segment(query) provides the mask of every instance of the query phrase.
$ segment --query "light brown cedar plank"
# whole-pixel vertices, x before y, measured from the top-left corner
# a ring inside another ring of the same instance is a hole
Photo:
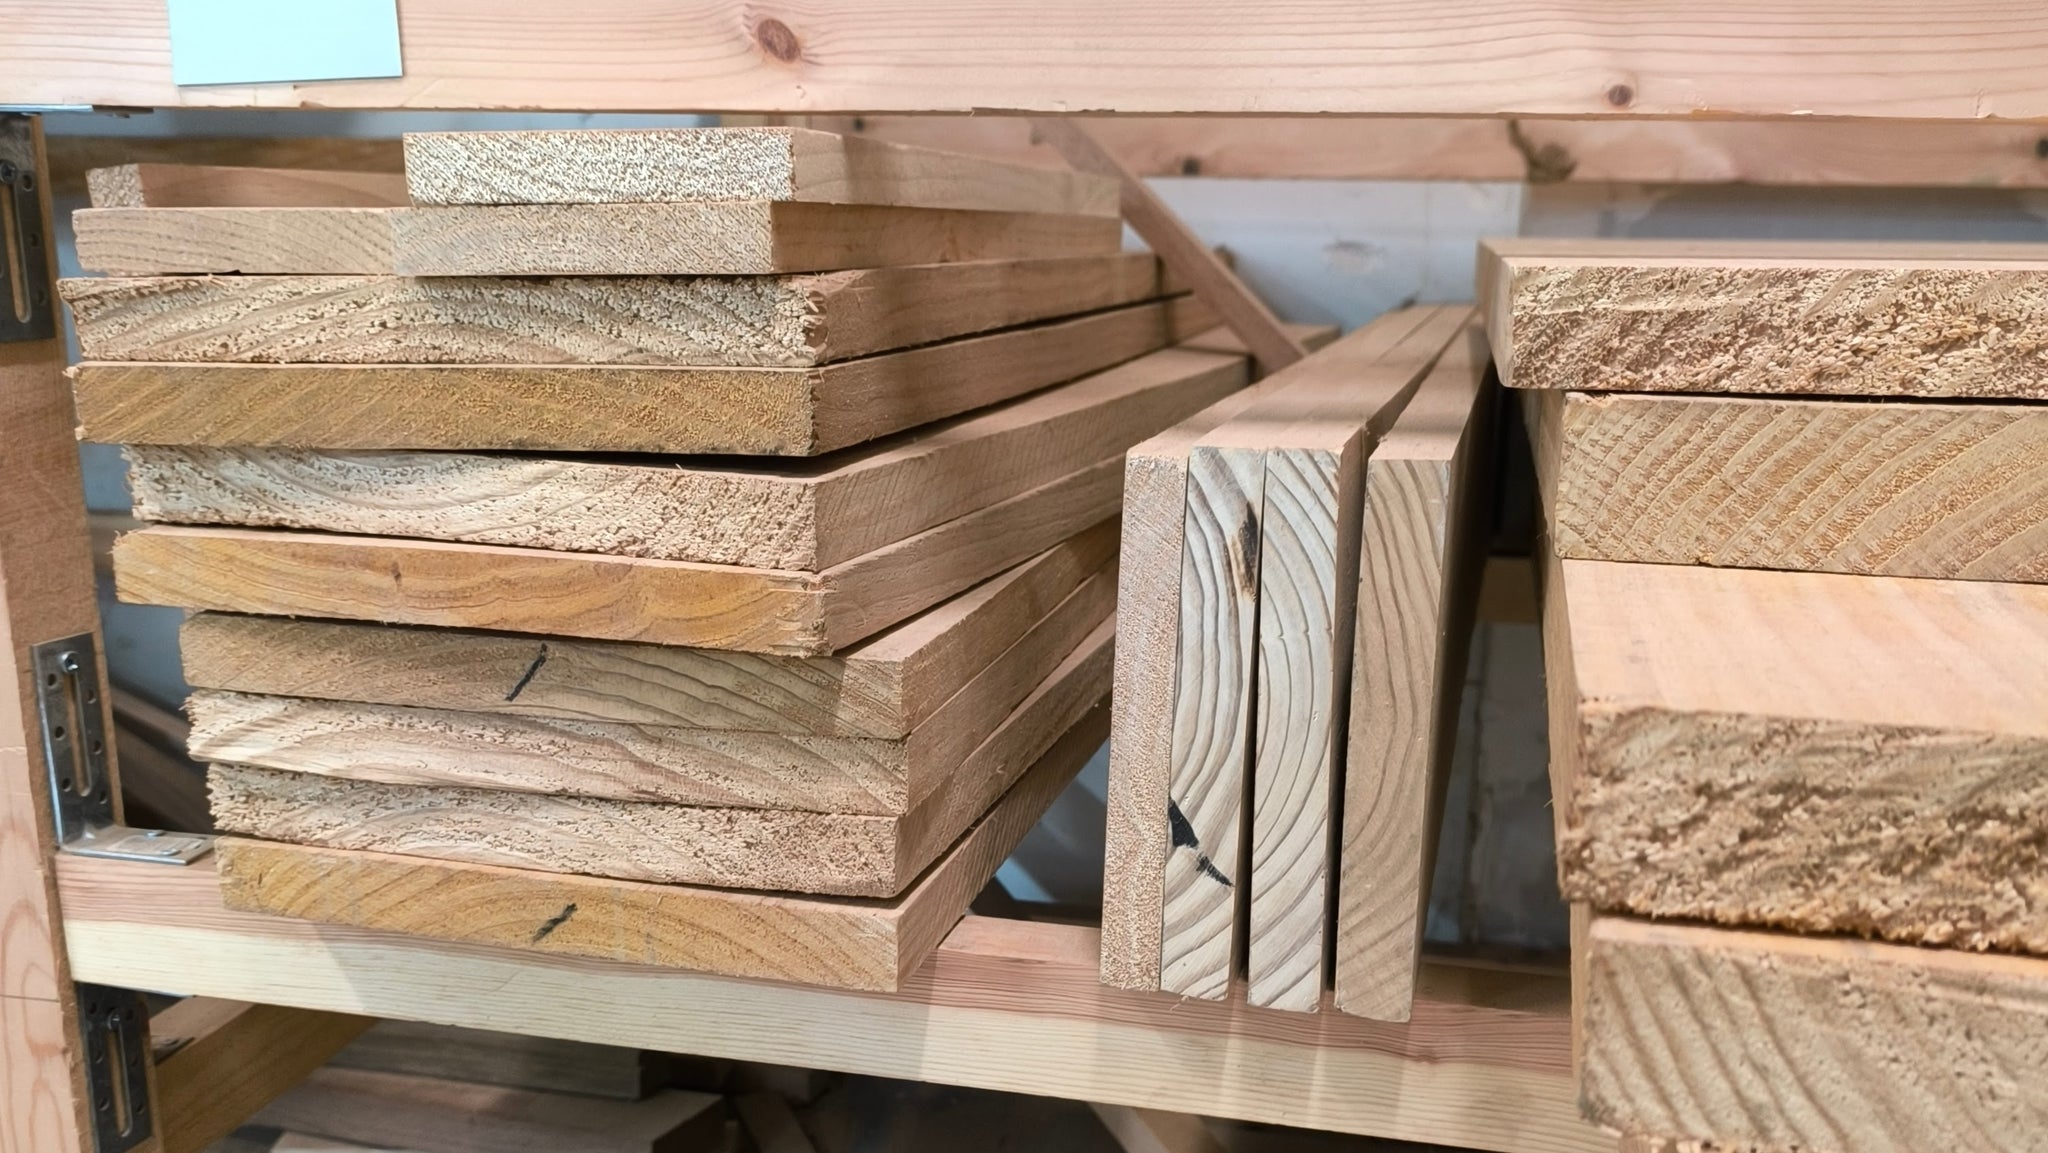
[[[1714,1148],[1800,1149],[1828,1153],[1911,1153],[1933,1149],[1970,1149],[1998,1153],[2040,1153],[2048,1148],[2048,961],[1604,918],[1594,921],[1589,935],[1590,987],[1581,1099],[1594,1123],[1671,1139],[1712,1142]]]
[[[1475,329],[1451,345],[1365,464],[1365,497],[1337,871],[1334,1003],[1342,1011],[1394,1022],[1410,1019],[1420,959],[1421,934],[1472,619],[1472,600],[1484,551],[1482,518],[1489,508],[1491,403],[1484,390],[1488,360],[1481,333]]]
[[[1705,241],[1499,240],[1482,247],[1479,288],[1502,378],[1511,387],[1630,392],[2048,398],[2048,349],[2031,323],[2048,305],[2048,247],[2024,245],[1839,244]]]
[[[1560,442],[1553,515],[1555,545],[1566,557],[1953,579],[2048,582],[2048,409],[2033,406],[1598,394],[1544,392],[1542,422]]]
[[[444,542],[259,530],[156,526],[122,536],[113,546],[117,593],[125,600],[193,608],[487,629],[808,656],[826,655],[898,623],[1114,514],[1122,478],[1115,461],[1107,461],[818,574]]]
[[[1084,587],[1097,595],[1072,597],[991,662],[904,739],[797,735],[571,720],[200,690],[186,704],[193,721],[190,751],[195,760],[228,762],[386,784],[463,786],[651,802],[795,809],[819,812],[901,814],[928,796],[1113,609],[1114,573],[1104,572]]]
[[[812,369],[595,366],[187,364],[88,362],[72,370],[83,438],[106,443],[356,449],[527,449],[560,451],[814,455],[879,437],[1093,373],[1158,349],[1213,321],[1198,301],[1181,297]]]
[[[1911,943],[2048,952],[2048,779],[2033,769],[2048,759],[2048,586],[1569,561],[1561,562],[1575,709],[1577,787],[1561,801],[1560,872],[1567,898],[1644,914],[1880,936]]]
[[[1265,474],[1258,523],[1257,674],[1250,707],[1256,720],[1251,773],[1248,1002],[1298,1011],[1316,1011],[1323,987],[1340,782],[1338,771],[1345,738],[1358,577],[1365,456],[1388,429],[1448,346],[1465,338],[1471,309],[1455,306],[1421,310],[1424,319],[1384,355],[1359,355],[1342,346],[1289,374],[1294,382],[1263,406],[1207,438],[1229,452],[1248,449],[1262,457]]]
[[[1115,558],[1116,521],[1094,527],[878,636],[831,657],[799,658],[702,649],[206,612],[189,616],[179,634],[184,676],[197,688],[628,724],[896,739],[906,736],[1036,624],[1054,612],[1089,614],[1114,597],[1114,583],[1100,571]]]
[[[85,175],[92,207],[393,207],[408,204],[404,178],[392,173],[178,164],[141,163],[89,170]]]
[[[741,127],[680,129],[408,133],[405,138],[406,181],[413,200],[421,205],[564,204],[722,200],[776,200],[974,210],[1117,215],[1117,191],[1114,183],[1097,177],[799,128]]]
[[[301,1081],[371,1025],[372,1019],[361,1016],[201,997],[184,999],[150,1016],[150,1049],[163,1056],[155,1062],[156,1112],[153,1121],[164,1153],[203,1153],[244,1124],[253,1113]]]
[[[390,276],[85,277],[60,280],[85,360],[318,363],[579,364],[661,364],[804,367],[1075,313],[1131,304],[1162,293],[1157,260],[1145,252],[1108,255],[982,261],[764,277],[411,278]]]
[[[1108,254],[1118,248],[1121,225],[1111,217],[736,201],[676,204],[537,205],[440,208],[93,208],[73,214],[80,264],[89,271],[123,275],[206,273],[450,276],[604,275],[740,275],[822,271],[976,260]]]
[[[388,1147],[414,1145],[447,1153],[534,1153],[575,1148],[596,1153],[653,1153],[713,1148],[722,1136],[722,1098],[711,1094],[665,1088],[643,1101],[627,1102],[560,1093],[545,1093],[403,1074],[326,1067],[254,1116],[254,1124]]]
[[[655,804],[462,788],[387,785],[228,765],[214,765],[209,778],[216,818],[224,831],[307,844],[657,882],[874,897],[897,895],[1063,735],[1091,711],[1109,688],[1113,621],[1098,628],[933,795],[903,817]]]
[[[901,896],[880,900],[823,899],[601,879],[490,865],[447,863],[367,851],[327,849],[227,838],[218,847],[224,904],[229,908],[462,942],[842,988],[891,991],[928,956],[1016,844],[1100,745],[1104,730],[1100,714],[1070,730],[954,845]]]
[[[1126,989],[1157,990],[1160,984],[1163,883],[1170,842],[1167,814],[1189,453],[1197,439],[1267,393],[1271,383],[1263,382],[1216,403],[1170,429],[1132,448],[1127,456],[1118,599],[1120,628],[1112,716],[1100,970],[1104,983]],[[1221,326],[1182,343],[1179,347],[1244,355],[1241,340]],[[1337,336],[1334,326],[1304,327],[1297,334],[1310,348],[1321,348]]]
[[[139,517],[159,522],[276,527],[457,541],[809,571],[830,567],[1097,462],[1218,399],[1243,383],[1242,361],[1165,349],[1115,369],[892,442],[777,471],[678,460],[638,463],[445,454],[318,454],[301,450],[129,446],[129,481]]]
[[[1176,347],[1197,351],[1231,354],[1241,356],[1249,355],[1242,339],[1225,327],[1219,325],[1179,343]],[[1312,351],[1325,347],[1336,340],[1342,330],[1334,324],[1289,323],[1282,326],[1306,348]]]

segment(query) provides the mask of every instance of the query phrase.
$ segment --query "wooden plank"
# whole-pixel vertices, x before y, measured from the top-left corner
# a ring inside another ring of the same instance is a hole
[[[827,459],[766,470],[741,463],[666,458],[640,462],[420,453],[342,454],[285,449],[129,446],[129,483],[139,517],[156,522],[288,528],[444,540],[817,572],[1085,468],[1186,417],[1244,384],[1242,360],[1169,349],[1001,406]]]
[[[1266,455],[1275,435],[1315,419],[1324,400],[1356,413],[1347,437],[1355,441],[1366,418],[1383,407],[1388,422],[1453,330],[1456,320],[1406,373],[1362,387],[1360,375],[1437,317],[1437,308],[1394,313],[1324,351],[1226,424],[1207,433],[1190,449],[1179,595],[1177,683],[1174,700],[1168,821],[1170,840],[1163,891],[1161,988],[1209,998],[1225,996],[1238,952],[1233,927],[1256,879],[1249,826],[1243,814],[1255,745],[1252,728]]]
[[[603,722],[889,739],[904,738],[1044,618],[1056,612],[1088,615],[1114,604],[1115,577],[1102,570],[1115,559],[1117,524],[1100,524],[878,636],[831,657],[797,658],[667,646],[635,645],[302,619],[202,613],[188,617],[179,636],[184,676],[196,688]]]
[[[379,1021],[336,1054],[329,1063],[336,1067],[443,1077],[461,1081],[638,1101],[655,1088],[655,1070],[646,1053],[638,1049],[404,1021]]]
[[[1416,179],[1558,183],[1740,184],[1744,185],[2017,188],[2048,186],[2048,167],[2037,153],[2040,134],[2033,126],[1991,123],[1796,122],[1340,117],[1094,117],[1088,120],[1090,133],[1140,176],[1367,180]],[[1023,163],[1065,166],[1058,153],[1035,139],[1026,116],[790,116],[781,122]]]
[[[265,1126],[384,1146],[415,1145],[442,1153],[544,1153],[572,1148],[602,1153],[708,1153],[719,1148],[723,1138],[723,1099],[713,1094],[668,1089],[636,1103],[469,1084],[436,1078],[350,1069],[321,1069],[257,1116]]]
[[[1202,242],[1152,190],[1097,143],[1081,124],[1067,119],[1045,118],[1033,122],[1034,133],[1061,153],[1076,169],[1115,181],[1120,189],[1122,217],[1161,258],[1162,263],[1222,317],[1223,323],[1243,340],[1262,371],[1273,373],[1305,357],[1306,348],[1285,329],[1264,302],[1254,295],[1208,245]]]
[[[407,186],[415,203],[426,205],[581,204],[759,200],[1106,216],[1117,216],[1117,187],[1106,179],[801,128],[741,127],[726,128],[408,133],[405,137]]]
[[[962,261],[1108,254],[1119,248],[1120,223],[1110,217],[750,201],[671,204],[532,205],[437,208],[94,208],[77,210],[72,221],[80,266],[89,271],[126,275],[209,273],[454,276],[609,275],[734,275],[809,272]]]
[[[479,864],[454,864],[386,853],[318,848],[230,838],[219,845],[222,898],[227,908],[466,943],[839,988],[893,991],[923,963],[1016,845],[1102,744],[1107,718],[1100,709],[1070,730],[901,896],[877,900],[809,897],[622,881]]]
[[[1345,748],[1359,575],[1365,461],[1447,348],[1466,339],[1471,309],[1459,306],[1435,309],[1388,353],[1365,363],[1332,357],[1301,373],[1279,395],[1208,438],[1228,454],[1249,448],[1263,458],[1256,607],[1257,670],[1249,698],[1255,725],[1250,777],[1248,1001],[1278,1008],[1314,1012],[1328,981],[1326,936],[1332,913],[1335,839],[1341,820],[1342,753]]]
[[[108,443],[355,450],[451,449],[817,455],[991,405],[1151,353],[1214,321],[1200,302],[1184,296],[810,369],[696,367],[85,363],[72,371],[84,437]]]
[[[200,1153],[242,1125],[259,1110],[311,1073],[372,1023],[368,1017],[192,997],[169,1007],[150,1019],[150,1041],[160,1052],[169,1045],[170,1053],[158,1059],[155,1072],[158,1097],[157,1132],[164,1153]]]
[[[193,993],[239,992],[316,1008],[531,1032],[581,1040],[1223,1116],[1516,1153],[1612,1153],[1613,1140],[1579,1119],[1570,1075],[1565,981],[1553,975],[1429,965],[1412,1022],[1390,1025],[1337,1014],[1309,1017],[1106,988],[1097,982],[1098,937],[1093,927],[966,918],[898,994],[862,994],[463,945],[225,910],[210,857],[183,869],[74,857],[58,862],[70,950],[80,979]],[[989,1060],[991,1036],[1014,1039],[1004,1061]]]
[[[1220,325],[1179,342],[1176,347],[1188,350],[1248,356],[1249,352],[1242,339],[1226,327]],[[1311,352],[1327,346],[1339,337],[1341,330],[1336,324],[1304,324],[1288,323],[1281,326]]]
[[[1538,434],[1557,438],[1558,464],[1551,501],[1555,547],[1566,557],[1951,579],[2048,582],[2048,472],[2035,466],[2048,457],[2048,408],[2014,404],[1871,403],[1858,401],[1563,393],[1543,393]]]
[[[5,103],[67,105],[551,110],[574,111],[1183,113],[1720,118],[1867,117],[1955,121],[2042,119],[2048,108],[2038,81],[2048,56],[2048,33],[2024,5],[1990,4],[1930,36],[1929,9],[1916,5],[1876,12],[1805,0],[1718,15],[1671,7],[1632,13],[1625,22],[1574,22],[1571,10],[1532,6],[1507,12],[1468,0],[1419,11],[1318,3],[1279,14],[1249,0],[1196,0],[1164,20],[1148,6],[1064,4],[1051,8],[893,0],[855,12],[781,10],[774,17],[719,9],[650,12],[634,0],[602,0],[532,19],[494,11],[480,18],[456,0],[422,0],[398,13],[406,73],[386,79],[180,87],[173,82],[166,16],[151,0],[105,0],[88,11],[45,0],[22,6]]]
[[[977,582],[1115,514],[1122,473],[1112,459],[817,574],[442,542],[256,530],[156,526],[118,538],[114,553],[117,594],[126,601],[205,609],[488,629],[803,656],[827,655],[910,618]]]
[[[494,364],[679,364],[769,367],[807,367],[1060,316],[1131,304],[1163,293],[1157,260],[1144,252],[1114,255],[981,261],[747,278],[586,277],[529,279],[366,276],[70,277],[59,282],[86,360]]]
[[[462,786],[632,801],[890,815],[907,813],[933,793],[1055,668],[1113,612],[1114,572],[1091,578],[1088,596],[1073,596],[1034,625],[903,739],[800,735],[597,722],[197,690],[185,706],[193,719],[191,750],[195,758],[388,784]]]
[[[1367,461],[1346,742],[1336,858],[1334,995],[1339,1010],[1385,1020],[1407,1020],[1414,996],[1444,791],[1449,776],[1492,491],[1492,407],[1483,334],[1474,327],[1453,342]]]
[[[1591,981],[1584,1091],[1588,1113],[1596,1123],[1668,1139],[1712,1141],[1716,1147],[1882,1153],[1945,1148],[2027,1153],[2048,1149],[2048,961],[1675,925],[1603,917],[1590,929]]]
[[[743,1127],[759,1153],[817,1153],[796,1117],[787,1098],[771,1091],[738,1095],[732,1099],[732,1105]]]
[[[1567,757],[1578,764],[1576,788],[1560,797],[1560,875],[1566,898],[1644,914],[1863,935],[1964,948],[2048,951],[2041,778],[2030,769],[2048,755],[2048,667],[2048,586],[1561,561],[1575,708]]]
[[[330,170],[400,174],[404,170],[401,142],[395,138],[223,136],[156,136],[61,134],[48,136],[49,184],[55,197],[88,195],[87,173],[91,170],[128,164],[192,165]]]
[[[92,207],[397,207],[408,203],[404,179],[394,173],[304,169],[236,167],[187,164],[131,163],[88,171],[85,175]]]
[[[1502,240],[1482,245],[1479,286],[1503,383],[1517,388],[1636,392],[2048,398],[2041,350],[2026,333],[2048,302],[2048,247],[2031,245],[1592,240]]]
[[[655,882],[848,896],[890,897],[901,893],[1064,733],[1084,718],[1108,690],[1113,623],[1105,622],[942,784],[905,816],[882,816],[638,803],[477,789],[376,784],[217,764],[209,775],[216,820],[227,831],[307,844]]]

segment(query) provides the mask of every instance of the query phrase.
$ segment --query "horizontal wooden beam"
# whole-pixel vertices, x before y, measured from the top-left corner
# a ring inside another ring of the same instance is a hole
[[[728,0],[596,0],[542,11],[463,0],[409,0],[398,12],[405,73],[398,78],[263,85],[175,86],[165,8],[158,0],[22,0],[7,7],[8,71],[0,81],[0,104],[246,107],[786,112],[985,111],[1272,114],[1333,113],[1463,116],[1844,117],[1963,120],[2048,118],[2048,20],[2028,0],[1979,0],[1966,7],[1913,2],[1874,8],[1831,0],[1747,0],[1705,8],[1670,2],[1627,6],[1454,0],[1423,6],[1308,0],[1278,9],[1254,0],[1061,0],[1025,6],[986,0],[876,0],[858,5],[765,6]]]
[[[1377,1024],[1337,1014],[1289,1014],[1110,989],[1098,983],[1094,929],[969,917],[897,994],[850,993],[605,962],[544,957],[227,911],[210,860],[182,869],[67,856],[56,862],[70,960],[79,980],[203,995],[228,995],[340,1012],[451,1022],[471,1027],[1149,1107],[1520,1153],[1610,1153],[1614,1142],[1578,1118],[1570,1069],[1566,983],[1560,977],[1429,965],[1410,1024]]]

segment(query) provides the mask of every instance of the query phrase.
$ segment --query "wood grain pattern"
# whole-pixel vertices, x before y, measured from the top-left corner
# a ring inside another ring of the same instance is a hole
[[[396,207],[409,203],[403,177],[393,173],[306,169],[240,167],[194,164],[130,163],[86,172],[91,207]]]
[[[1491,487],[1491,409],[1483,335],[1475,327],[1452,343],[1365,464],[1363,521],[1336,872],[1334,995],[1339,1010],[1384,1020],[1407,1020],[1415,991],[1436,837],[1456,729]]]
[[[882,634],[831,657],[798,658],[671,646],[640,645],[207,612],[189,616],[179,634],[184,676],[195,688],[587,721],[894,740],[906,737],[991,663],[1050,615],[1088,616],[1114,604],[1116,576],[1102,570],[1114,561],[1118,526],[1112,521],[1096,526]]]
[[[371,1019],[359,1016],[194,997],[170,1006],[149,1020],[152,1046],[176,1045],[169,1054],[156,1062],[158,1105],[157,1134],[164,1153],[201,1153],[248,1121],[256,1112],[303,1079],[371,1025]]]
[[[1518,1153],[1612,1153],[1614,1141],[1578,1118],[1569,1065],[1566,982],[1555,975],[1429,963],[1413,1022],[1397,1026],[1336,1014],[1315,1018],[1106,988],[1097,979],[1098,936],[1091,926],[966,917],[898,994],[855,993],[448,943],[225,910],[210,857],[184,870],[76,857],[58,862],[71,946],[81,979],[213,995],[232,990],[308,1007],[410,1019],[442,1018],[480,1029],[526,1028],[572,1039],[1183,1111]],[[991,1035],[1030,1038],[1021,1061],[989,1061]]]
[[[1122,477],[1116,461],[1107,461],[817,574],[443,542],[257,530],[156,526],[118,538],[114,551],[117,593],[125,600],[193,608],[486,629],[807,656],[827,655],[900,622],[1114,514]]]
[[[1098,712],[1061,739],[901,896],[879,900],[812,898],[601,879],[489,865],[445,863],[384,853],[314,848],[229,837],[218,846],[223,900],[227,908],[473,944],[840,988],[891,991],[922,965],[1009,853],[1102,743],[1105,719]]]
[[[1807,1149],[1832,1153],[1890,1153],[1939,1148],[1967,1148],[2006,1153],[2039,1153],[2048,1143],[2048,961],[1671,925],[1603,916],[1591,926],[1584,1101],[1593,1122],[1667,1139],[1713,1142],[1715,1148]]]
[[[78,210],[72,218],[81,268],[121,275],[205,273],[453,276],[618,275],[737,275],[824,271],[978,260],[1108,254],[1119,248],[1119,223],[1110,217],[746,201],[675,204],[528,205],[431,208],[96,208]]]
[[[2048,304],[2048,247],[2027,245],[1845,244],[1723,241],[1503,240],[1482,245],[1479,288],[1503,382],[1516,388],[1635,392],[2048,398],[2048,345],[2035,336],[2032,321]]]
[[[2042,821],[2048,786],[2034,769],[2048,753],[2048,676],[2037,656],[2048,643],[2048,587],[2028,585],[1570,561],[1561,562],[1576,718],[1566,729],[1579,779],[1560,803],[1560,873],[1566,898],[1652,915],[1864,935],[1964,948],[2048,951]]]
[[[2018,404],[1903,403],[1567,393],[1543,393],[1541,422],[1559,442],[1552,517],[1555,545],[1565,557],[1934,578],[2039,582],[2048,581],[2048,429],[2048,409]]]
[[[87,173],[92,169],[134,164],[192,165],[352,171],[403,174],[402,144],[395,138],[236,136],[193,136],[147,137],[128,135],[59,134],[48,138],[49,184],[55,197],[88,195]]]
[[[627,1100],[642,1099],[661,1082],[662,1062],[638,1049],[537,1036],[397,1020],[381,1020],[336,1054],[330,1063],[338,1067],[445,1077],[462,1081]]]
[[[541,1153],[575,1148],[600,1153],[708,1153],[723,1140],[723,1101],[718,1095],[669,1088],[635,1103],[363,1070],[331,1068],[319,1070],[255,1117],[258,1125],[383,1146],[417,1145],[447,1153]]]
[[[1097,706],[1109,686],[1113,623],[1104,623],[936,790],[905,815],[887,816],[654,804],[477,789],[374,784],[230,765],[213,765],[209,780],[217,823],[225,831],[305,844],[664,883],[875,897],[898,895],[1055,742]]]
[[[416,278],[385,276],[89,277],[60,280],[85,360],[332,363],[565,364],[678,364],[801,368],[1079,312],[1131,304],[1162,293],[1158,262],[1147,253],[983,261],[763,277]]]
[[[627,724],[198,690],[189,700],[192,757],[349,779],[404,785],[461,786],[634,801],[891,815],[907,813],[935,791],[1011,713],[1113,610],[1114,573],[1103,573],[1090,582],[1097,595],[1071,597],[996,657],[904,738],[891,740]]]
[[[406,180],[414,203],[426,205],[566,204],[724,200],[794,201],[931,208],[1114,216],[1117,212],[1117,187],[1106,179],[800,128],[728,128],[408,133],[405,138]]]
[[[1925,9],[1849,10],[1818,0],[1796,0],[1703,15],[1691,7],[1658,5],[1619,22],[1574,22],[1571,8],[1501,9],[1471,0],[1426,8],[1370,9],[1324,0],[1280,13],[1248,0],[1208,0],[1172,7],[1064,3],[1050,8],[896,0],[857,12],[783,9],[770,16],[717,6],[683,12],[651,11],[633,0],[602,0],[528,20],[447,0],[424,0],[398,14],[407,63],[402,78],[301,83],[286,91],[268,85],[176,86],[163,13],[146,0],[106,0],[89,10],[45,0],[22,8],[8,102],[51,105],[499,109],[511,111],[950,112],[1305,114],[1631,118],[1872,118],[1961,121],[2042,119],[2048,106],[2037,84],[2048,38],[2032,9],[1973,3],[1931,43]]]
[[[456,541],[817,572],[1085,468],[1219,399],[1244,383],[1243,361],[1166,349],[1113,369],[939,426],[818,461],[767,470],[742,463],[671,458],[633,462],[423,453],[353,454],[280,449],[130,446],[126,451],[137,516],[154,522],[288,528]]]
[[[1214,322],[1199,302],[1184,296],[810,369],[609,366],[193,364],[87,362],[72,371],[83,437],[107,443],[357,450],[452,449],[816,455],[881,437],[1078,378],[1148,354]]]

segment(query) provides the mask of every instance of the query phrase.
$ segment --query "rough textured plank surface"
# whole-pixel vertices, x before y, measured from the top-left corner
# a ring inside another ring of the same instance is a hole
[[[223,830],[299,843],[658,882],[878,897],[898,895],[1060,737],[1085,717],[1108,690],[1113,624],[1107,623],[1090,636],[939,789],[901,817],[651,804],[474,789],[384,785],[225,765],[214,765],[209,778],[216,818]]]
[[[1160,292],[1158,262],[1145,252],[1103,256],[981,261],[768,277],[697,277],[417,278],[382,276],[93,277],[64,279],[58,286],[72,313],[84,360],[502,364],[677,364],[802,367],[1146,299]]]
[[[141,519],[174,523],[276,527],[457,541],[806,571],[828,568],[1101,461],[1229,393],[1245,381],[1241,360],[1164,349],[1135,362],[968,417],[818,461],[767,469],[722,461],[659,460],[633,463],[434,453],[344,454],[295,450],[129,446],[129,486]]]
[[[2048,246],[1605,240],[1501,240],[1481,247],[1480,290],[1502,379],[1512,387],[1602,391],[2048,398],[2048,347],[2035,322],[2048,306]]]
[[[195,364],[88,362],[72,371],[83,437],[107,443],[355,449],[533,449],[555,451],[812,455],[870,440],[1080,377],[1151,352],[1213,322],[1199,302],[1184,296],[810,369],[602,366]]]
[[[193,608],[487,629],[808,656],[826,655],[903,621],[986,578],[1114,515],[1122,479],[1117,461],[1108,461],[817,574],[444,542],[256,530],[157,526],[119,537],[114,548],[117,593],[125,600]]]
[[[1334,993],[1339,1010],[1384,1020],[1408,1020],[1414,997],[1437,833],[1455,736],[1492,488],[1492,416],[1483,335],[1475,327],[1452,344],[1366,463],[1350,701],[1336,861]]]
[[[395,207],[408,203],[404,177],[391,173],[305,169],[237,167],[190,164],[140,163],[93,169],[85,174],[92,207]]]
[[[1555,548],[1572,558],[1959,579],[2048,582],[2048,408],[2020,405],[1912,403],[1543,393],[1539,433],[1559,442],[1552,519]]]
[[[636,801],[877,814],[904,814],[936,790],[1009,715],[1114,609],[1107,596],[1076,598],[1046,616],[902,739],[763,733],[508,715],[199,690],[186,703],[193,722],[190,749],[195,760],[232,762],[347,779],[414,785],[461,786]],[[1097,588],[1113,588],[1113,574],[1104,573]]]
[[[1052,613],[1089,615],[1114,604],[1116,577],[1104,570],[1117,548],[1116,521],[1088,530],[878,636],[830,657],[784,657],[672,646],[640,645],[207,612],[189,616],[180,634],[184,676],[195,688],[626,724],[894,739],[905,737],[988,665]]]
[[[2048,952],[2048,778],[2038,770],[2048,755],[2048,586],[1567,561],[1562,566],[1576,713],[1577,788],[1561,800],[1560,871],[1566,898],[1644,914],[1878,936],[1914,943]]]
[[[475,944],[851,989],[894,991],[930,954],[1019,841],[1101,744],[1105,719],[1098,713],[1068,732],[901,896],[880,901],[810,898],[580,877],[488,865],[444,863],[383,853],[317,848],[229,838],[218,846],[223,900],[228,908]]]
[[[2048,1148],[2048,961],[1657,924],[1610,917],[1596,920],[1589,934],[1590,980],[1583,1100],[1593,1122],[1664,1138],[1712,1142],[1711,1148],[1801,1149],[1824,1153],[1913,1153],[1934,1149],[1970,1149],[1998,1153],[2040,1153]]]
[[[677,204],[535,205],[439,208],[115,208],[79,210],[73,217],[80,266],[90,271],[122,275],[209,273],[446,276],[625,275],[748,275],[1035,257],[1040,258],[1114,253],[1119,245],[1120,223],[1111,217],[742,201]]]
[[[561,204],[722,200],[792,201],[1115,216],[1118,192],[1110,180],[971,156],[798,128],[729,128],[408,133],[405,137],[406,182],[414,202],[426,205],[495,204]]]

